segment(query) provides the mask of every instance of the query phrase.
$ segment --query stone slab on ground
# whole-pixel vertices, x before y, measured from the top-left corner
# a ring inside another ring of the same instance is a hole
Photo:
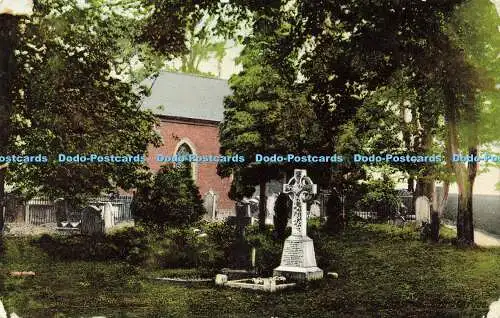
[[[5,232],[5,236],[19,236],[32,235],[53,234],[57,233],[57,223],[49,223],[42,225],[36,225],[21,223],[6,223],[7,230]]]

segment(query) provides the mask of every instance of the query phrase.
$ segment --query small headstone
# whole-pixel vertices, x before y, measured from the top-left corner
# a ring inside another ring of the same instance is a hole
[[[105,230],[107,230],[111,228],[115,225],[114,222],[114,210],[113,205],[109,202],[107,202],[104,204],[103,211],[102,215],[103,213],[104,226]]]
[[[320,190],[319,197],[320,213],[320,217],[325,218],[323,217],[327,217],[327,204],[330,199],[330,198],[332,195],[331,191],[327,190]]]
[[[218,285],[224,285],[228,280],[228,276],[223,274],[217,274],[215,278],[215,284]]]
[[[416,200],[415,205],[416,221],[417,225],[421,225],[423,222],[430,223],[431,220],[430,205],[429,199],[425,196],[419,196]]]
[[[489,311],[486,317],[487,318],[500,318],[500,300],[497,300],[490,304],[489,309]]]
[[[309,217],[320,217],[321,215],[321,210],[319,202],[314,202],[311,206],[310,208]]]
[[[288,194],[293,203],[292,208],[292,235],[285,240],[280,266],[274,269],[273,276],[283,276],[289,278],[303,280],[313,280],[323,278],[323,271],[317,267],[314,249],[313,240],[307,236],[307,206],[306,201],[311,199],[312,195],[316,194],[316,186],[307,175],[306,170],[295,169],[294,176],[288,183],[283,185],[283,192]]]
[[[0,318],[8,318],[7,315],[7,314],[4,307],[2,302],[0,300]]]
[[[85,208],[82,212],[81,233],[85,235],[89,235],[104,234],[104,221],[101,215],[101,210],[96,207],[91,205]]]
[[[268,224],[273,225],[274,223],[274,208],[278,195],[278,193],[273,193],[273,194],[267,197],[266,208],[267,210],[265,223]]]
[[[206,211],[207,211],[207,215],[205,217],[206,219],[211,220],[215,220],[216,218],[216,209],[217,211],[216,202],[216,194],[211,190],[210,189],[205,195],[203,199],[203,205]]]

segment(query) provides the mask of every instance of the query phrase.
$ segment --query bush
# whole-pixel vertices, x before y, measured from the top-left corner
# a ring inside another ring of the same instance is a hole
[[[51,258],[68,261],[78,260],[87,261],[94,261],[117,260],[129,262],[131,264],[140,264],[147,258],[148,252],[148,242],[146,232],[140,228],[128,228],[106,236],[52,236],[45,234],[39,238],[34,240],[34,243],[47,253]]]
[[[224,267],[232,266],[236,266],[234,255],[235,249],[238,243],[236,237],[235,228],[224,222],[199,223],[199,228],[167,228],[160,234],[154,234],[155,238],[151,240],[151,254],[148,260],[148,264],[156,267],[165,268],[186,268],[195,267],[208,272],[218,270]]]
[[[259,274],[264,275],[272,275],[273,269],[280,265],[281,256],[283,247],[283,243],[273,238],[273,226],[267,225],[265,232],[260,232],[257,226],[251,226],[247,228],[247,233],[246,237],[250,246],[256,248],[256,269]]]
[[[180,267],[184,268],[191,267],[197,267],[199,264],[199,260],[197,234],[192,229],[186,228],[167,228],[157,240],[151,246],[154,259],[154,265],[163,268],[175,268]]]
[[[163,166],[155,177],[153,184],[140,187],[137,192],[131,205],[131,209],[135,219],[139,222],[158,229],[164,228],[166,226],[184,226],[192,224],[200,220],[201,216],[206,213],[198,188],[192,179],[189,165],[185,164],[176,167],[168,166]]]
[[[366,193],[364,195],[358,203],[356,208],[363,211],[375,211],[380,219],[392,218],[397,209],[401,205],[401,201],[397,191],[394,188],[394,183],[389,178],[385,177],[381,180],[372,180],[367,185]]]

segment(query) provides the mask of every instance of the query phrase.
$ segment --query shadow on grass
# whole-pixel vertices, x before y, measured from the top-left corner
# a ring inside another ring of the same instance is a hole
[[[70,317],[95,314],[117,317],[333,317],[444,317],[483,316],[488,310],[488,304],[500,295],[500,249],[459,249],[449,244],[428,244],[418,240],[418,233],[384,224],[372,225],[353,224],[343,235],[329,236],[322,233],[312,233],[319,265],[326,271],[336,271],[339,275],[338,279],[327,279],[289,291],[272,294],[267,294],[208,286],[186,286],[175,284],[159,283],[150,279],[151,275],[159,273],[113,260],[99,261],[72,261],[50,256],[58,250],[77,244],[95,244],[92,240],[79,243],[69,239],[42,242],[38,239],[17,241],[18,252],[12,250],[7,253],[11,260],[36,267],[37,276],[29,279],[6,278],[6,304],[23,317]],[[196,269],[173,269],[162,271],[166,275],[196,275]],[[9,238],[6,247],[15,244]],[[27,251],[33,252],[35,256],[28,256]],[[71,259],[82,257],[74,255]]]

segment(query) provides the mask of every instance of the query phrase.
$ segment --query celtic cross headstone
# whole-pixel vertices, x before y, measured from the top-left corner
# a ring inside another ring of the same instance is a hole
[[[306,170],[295,169],[293,178],[286,184],[283,185],[283,192],[287,194],[292,201],[292,235],[285,240],[280,266],[275,269],[273,275],[276,276],[282,276],[293,279],[308,280],[321,279],[323,276],[323,271],[317,267],[314,249],[313,240],[307,236],[307,201],[311,199],[317,192],[317,187],[307,175]]]

